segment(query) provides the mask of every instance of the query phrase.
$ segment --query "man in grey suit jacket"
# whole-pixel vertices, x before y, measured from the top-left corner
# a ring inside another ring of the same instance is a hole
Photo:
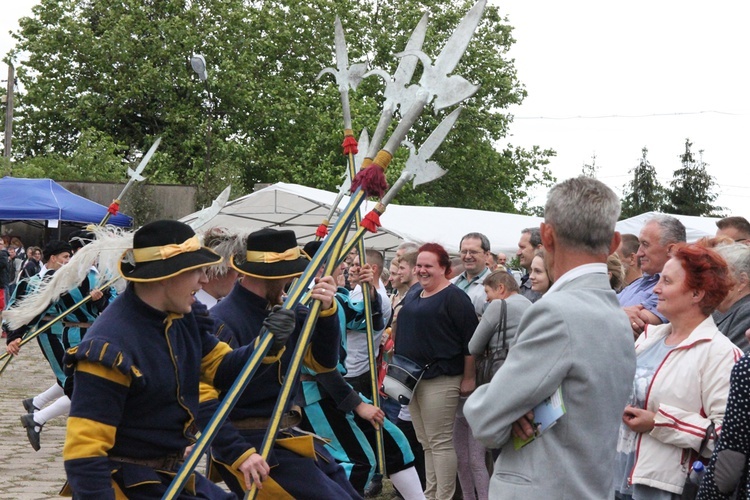
[[[621,206],[615,194],[601,182],[587,177],[577,177],[556,185],[550,192],[545,209],[545,222],[541,224],[542,241],[555,282],[546,295],[528,309],[521,321],[516,343],[511,349],[505,363],[490,382],[478,388],[466,403],[464,411],[475,437],[490,448],[502,448],[491,479],[490,497],[508,499],[596,499],[613,498],[613,472],[617,434],[624,408],[631,393],[635,369],[635,354],[629,322],[609,284],[605,258],[617,249],[621,239],[614,229]],[[514,449],[512,435],[532,436],[533,409],[560,388],[567,412],[553,426],[521,449]]]

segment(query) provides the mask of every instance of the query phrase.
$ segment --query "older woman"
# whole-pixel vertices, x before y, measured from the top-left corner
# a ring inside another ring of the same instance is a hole
[[[750,349],[750,344],[744,334],[750,327],[750,246],[738,243],[732,243],[728,245],[721,245],[715,248],[726,260],[734,277],[734,284],[729,290],[727,296],[717,307],[718,311],[713,313],[713,317],[719,330],[741,349],[746,352]]]
[[[665,499],[680,498],[689,468],[711,424],[720,430],[726,405],[731,369],[742,354],[716,327],[711,314],[725,297],[732,282],[725,260],[713,250],[697,245],[681,245],[674,248],[670,259],[665,265],[654,291],[658,298],[657,310],[669,320],[668,324],[649,327],[636,341],[637,364],[632,402],[624,410],[617,450],[615,483],[617,498],[650,499]],[[713,449],[714,442],[709,440],[708,448]]]
[[[540,249],[536,251],[531,264],[530,275],[531,289],[543,295],[549,290],[553,282],[549,274],[545,260],[545,253],[543,249]]]
[[[460,395],[468,395],[475,388],[475,368],[473,359],[468,350],[468,344],[478,322],[471,300],[462,290],[449,282],[447,276],[451,269],[450,257],[444,248],[438,244],[428,243],[419,248],[415,269],[420,285],[410,288],[399,313],[395,352],[422,366],[428,366],[410,401],[409,408],[417,436],[424,449],[427,481],[425,495],[429,499],[449,499],[454,495],[457,466],[457,460],[453,445],[453,426]]]

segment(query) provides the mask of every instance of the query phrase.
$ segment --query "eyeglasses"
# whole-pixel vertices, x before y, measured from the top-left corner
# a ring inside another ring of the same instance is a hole
[[[464,256],[468,255],[475,256],[485,253],[483,250],[461,250],[460,252],[459,250],[459,255]]]

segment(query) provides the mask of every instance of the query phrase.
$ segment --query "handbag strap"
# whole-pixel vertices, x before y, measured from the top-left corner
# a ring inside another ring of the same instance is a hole
[[[507,304],[505,299],[499,299],[502,301],[501,310],[501,315],[495,332],[490,339],[498,337],[502,331],[502,348],[506,347],[507,335]],[[491,342],[487,342],[485,349],[486,353],[487,352],[491,351],[490,346]]]
[[[500,323],[500,327],[502,330],[503,336],[502,343],[502,347],[505,348],[507,343],[507,304],[505,299],[501,299],[502,301],[502,306]]]
[[[716,437],[715,425],[712,421],[706,430],[706,433],[701,443],[698,453],[699,457],[702,455],[706,448],[711,437]]]
[[[715,429],[715,425],[712,421],[711,424],[707,428],[698,451],[698,460],[700,460],[703,453],[707,447],[709,441],[712,437],[716,440],[717,436]],[[688,463],[688,469],[687,474],[689,478],[692,468],[692,463]],[[691,453],[688,453],[688,461],[689,461],[693,450],[689,450]]]

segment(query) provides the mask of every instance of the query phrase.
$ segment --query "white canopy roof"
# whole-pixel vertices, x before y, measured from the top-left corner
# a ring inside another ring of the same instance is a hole
[[[442,245],[451,253],[458,253],[461,237],[469,232],[480,232],[488,236],[493,252],[505,252],[510,257],[515,254],[522,229],[539,225],[544,219],[539,217],[458,208],[413,206],[390,204],[381,218],[382,226],[377,233],[367,233],[365,239],[366,247],[392,253],[403,240],[419,243],[436,242]],[[336,193],[294,184],[278,183],[227,203],[220,213],[196,230],[217,226],[254,230],[266,227],[293,229],[301,245],[315,238],[316,229],[327,215],[336,197]],[[688,227],[688,242],[716,234],[715,218],[676,216]],[[644,222],[656,213],[651,212],[618,222],[617,230],[623,233],[632,233],[638,235]],[[367,201],[360,210],[363,216],[375,206],[375,202]],[[180,219],[184,222],[190,222],[197,218],[197,212]],[[343,208],[349,202],[349,197],[344,197],[339,207]],[[337,210],[332,222],[339,216]]]
[[[461,237],[468,232],[481,232],[487,235],[495,252],[515,253],[520,233],[523,228],[539,225],[543,218],[530,216],[445,207],[422,207],[390,204],[381,218],[382,226],[376,234],[368,232],[365,238],[366,246],[391,253],[404,241],[412,241],[417,243],[436,242],[442,245],[451,253],[457,253]],[[272,227],[294,230],[301,245],[315,238],[315,231],[329,211],[336,197],[336,193],[294,184],[278,183],[227,203],[220,213],[197,230],[218,226],[253,229]],[[363,216],[375,206],[375,202],[369,201],[363,204],[361,212]],[[190,222],[197,217],[198,212],[182,218],[182,222]],[[344,208],[350,199],[346,195],[338,207]]]

